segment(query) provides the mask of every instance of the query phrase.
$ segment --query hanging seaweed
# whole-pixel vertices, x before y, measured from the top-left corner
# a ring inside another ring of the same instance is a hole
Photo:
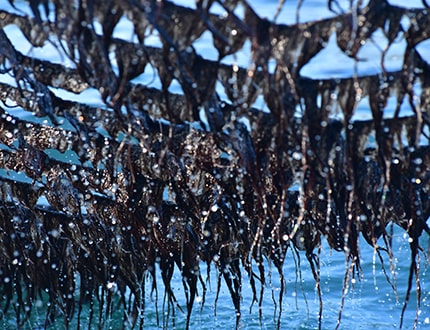
[[[163,301],[161,319],[157,308],[157,322],[164,327],[174,326],[176,311],[185,312],[188,329],[197,297],[204,297],[211,267],[217,268],[217,296],[222,282],[226,283],[239,327],[244,273],[249,280],[254,302],[261,308],[269,264],[273,264],[279,273],[281,286],[278,298],[277,327],[281,327],[282,301],[285,290],[283,269],[289,249],[299,258],[303,250],[314,277],[319,298],[318,328],[322,328],[323,301],[320,279],[320,249],[323,240],[346,257],[345,278],[338,324],[340,324],[346,287],[361,272],[360,235],[382,256],[386,251],[392,263],[391,224],[399,226],[408,234],[412,257],[400,325],[414,286],[420,304],[420,236],[430,234],[427,220],[430,215],[429,66],[415,47],[430,36],[428,10],[395,7],[384,1],[371,1],[366,5],[351,5],[347,12],[338,13],[338,2],[328,0],[327,7],[337,15],[323,20],[286,25],[259,16],[251,1],[196,1],[196,8],[186,8],[167,1],[33,1],[28,2],[32,15],[0,9],[0,73],[12,77],[12,83],[0,82],[0,169],[5,171],[0,180],[0,318],[13,313],[19,328],[30,319],[37,301],[48,301],[44,328],[62,316],[64,325],[81,324],[84,306],[88,306],[87,324],[106,327],[119,308],[124,327],[144,328],[147,298]],[[379,28],[389,40],[382,58],[399,35],[407,41],[402,70],[389,72],[382,61],[380,74],[334,79],[317,79],[301,76],[301,69],[324,49],[334,33],[341,52],[359,62],[358,52]],[[53,46],[71,64],[67,66],[19,53],[16,40],[10,40],[4,29],[15,25],[33,47]],[[193,45],[205,32],[211,35],[218,60],[206,60]],[[92,88],[101,95],[98,105],[60,98],[56,89],[78,95]],[[249,67],[224,64],[222,59],[248,46],[251,54]],[[131,23],[134,42],[113,37],[121,18]],[[170,284],[175,271],[180,271],[186,302],[184,309]],[[134,80],[148,69],[160,82],[161,88],[149,87]],[[358,104],[367,98],[371,119],[355,119]],[[389,97],[395,97],[397,105],[392,118],[385,115]],[[259,96],[264,100],[267,111],[252,107]],[[400,115],[402,102],[407,102],[413,113]],[[408,29],[398,27],[403,16],[412,21]],[[148,46],[147,39],[157,36],[161,47]],[[159,297],[157,278],[163,280],[164,296]],[[216,4],[226,15],[214,15],[211,10]],[[172,85],[177,84],[182,93],[172,93]],[[200,271],[204,263],[208,272],[206,276]]]

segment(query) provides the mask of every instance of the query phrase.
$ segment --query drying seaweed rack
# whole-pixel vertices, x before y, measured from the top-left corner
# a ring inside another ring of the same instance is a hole
[[[170,284],[175,268],[180,270],[186,299],[187,328],[198,288],[205,290],[204,276],[199,270],[202,262],[219,270],[218,281],[226,282],[239,323],[241,307],[242,272],[246,273],[253,291],[253,301],[260,304],[264,285],[267,262],[276,266],[281,282],[280,303],[285,289],[283,267],[288,249],[305,251],[319,294],[320,328],[323,303],[320,287],[320,261],[318,252],[323,236],[331,248],[346,255],[345,285],[360,271],[359,236],[363,236],[381,258],[392,261],[391,225],[401,226],[410,238],[411,262],[403,313],[414,287],[420,302],[419,255],[425,251],[418,242],[421,235],[430,231],[426,221],[430,214],[430,161],[429,138],[430,68],[415,47],[430,36],[430,10],[394,7],[383,1],[372,1],[366,6],[355,6],[342,13],[334,0],[326,4],[334,14],[332,18],[287,26],[260,17],[246,1],[198,1],[194,10],[165,1],[28,1],[33,15],[0,9],[0,70],[14,79],[14,83],[0,83],[0,163],[2,169],[0,199],[0,301],[3,317],[13,310],[18,327],[31,317],[34,302],[39,295],[48,300],[45,327],[61,314],[66,327],[80,317],[83,306],[90,306],[90,324],[102,326],[118,302],[123,311],[125,328],[145,326],[145,290],[157,290],[156,272],[159,268],[170,309],[180,308]],[[330,36],[335,33],[338,47],[356,61],[359,49],[380,28],[389,42],[382,58],[397,37],[407,41],[402,70],[389,73],[381,62],[381,74],[322,80],[302,77],[299,70],[325,47]],[[9,40],[3,28],[13,24],[35,48],[52,44],[74,65],[67,66],[27,56],[16,50],[17,40]],[[91,105],[57,97],[54,89],[78,94],[90,88],[100,91],[101,103]],[[219,56],[217,61],[205,60],[192,45],[205,32],[209,32]],[[133,23],[135,43],[113,38],[112,33],[122,16]],[[222,59],[241,50],[247,44],[251,49],[250,66],[223,65]],[[131,81],[151,66],[162,84],[159,90]],[[353,120],[358,104],[367,99],[372,118],[368,120]],[[393,117],[385,118],[384,113],[389,97],[397,99]],[[146,37],[158,35],[161,47],[145,46]],[[259,96],[263,98],[268,111],[251,107]],[[210,8],[215,4],[225,10],[225,15],[211,15]],[[176,95],[168,90],[174,80],[184,92]],[[409,116],[400,116],[403,101],[413,110]],[[407,29],[402,27],[401,20],[407,18],[411,23]],[[221,99],[216,91],[222,88],[227,99]],[[242,7],[244,16],[236,14],[236,7]]]

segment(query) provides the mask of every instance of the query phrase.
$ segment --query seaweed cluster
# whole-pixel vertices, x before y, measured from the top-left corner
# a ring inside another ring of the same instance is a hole
[[[372,0],[367,5],[351,3],[349,10],[341,11],[336,0],[326,2],[334,17],[286,26],[261,17],[246,0],[200,0],[190,9],[167,1],[101,0],[61,1],[29,0],[30,13],[0,10],[0,71],[11,76],[13,83],[0,83],[0,165],[3,170],[0,182],[0,301],[3,317],[12,308],[19,327],[30,317],[35,300],[42,296],[49,300],[45,326],[62,314],[66,328],[74,318],[79,323],[83,306],[90,306],[90,323],[101,324],[111,315],[116,296],[123,311],[125,327],[144,327],[146,290],[157,290],[156,272],[159,268],[170,311],[179,308],[170,284],[175,268],[180,271],[187,302],[186,313],[188,326],[197,292],[206,285],[200,265],[217,268],[219,277],[228,286],[239,323],[242,281],[245,273],[253,289],[253,302],[261,305],[268,262],[275,266],[281,279],[280,306],[285,288],[283,269],[287,250],[303,251],[312,269],[320,299],[320,328],[323,303],[320,287],[320,261],[318,252],[323,236],[331,248],[346,254],[345,286],[360,270],[359,236],[363,236],[379,256],[393,256],[390,227],[397,224],[410,236],[411,264],[403,313],[414,285],[420,302],[419,259],[421,234],[430,232],[427,222],[430,212],[430,152],[429,141],[430,67],[415,47],[430,37],[430,10],[394,7],[386,1]],[[340,79],[316,79],[300,75],[301,69],[325,47],[334,33],[340,50],[358,63],[358,52],[376,31],[382,31],[389,43],[382,51],[381,74]],[[52,45],[73,65],[68,66],[29,56],[16,50],[19,40],[10,40],[4,29],[12,25],[18,28],[33,47]],[[385,55],[398,37],[407,40],[401,71],[385,71]],[[101,104],[92,105],[58,97],[58,90],[79,94],[91,88],[100,92]],[[192,46],[203,34],[209,32],[219,59],[209,61]],[[249,67],[224,64],[223,59],[249,46],[251,55]],[[122,18],[132,23],[133,42],[115,38],[113,32]],[[147,87],[134,79],[151,68],[162,88]],[[358,105],[366,102],[372,117],[364,121],[354,118]],[[393,116],[384,115],[389,98],[397,100]],[[264,99],[268,111],[254,107],[257,98]],[[148,46],[146,40],[158,36],[160,47]],[[400,112],[405,102],[413,110],[407,116]],[[172,83],[181,87],[182,93],[171,93]],[[212,14],[212,7],[224,10],[224,15]],[[411,23],[406,29],[400,22],[406,19]]]

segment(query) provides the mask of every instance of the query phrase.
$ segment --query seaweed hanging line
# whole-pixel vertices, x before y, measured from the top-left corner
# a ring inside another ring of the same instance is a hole
[[[366,5],[356,5],[339,14],[337,1],[326,4],[337,15],[320,21],[285,25],[261,18],[248,1],[197,1],[195,10],[166,1],[28,1],[34,16],[0,10],[0,71],[13,77],[15,84],[0,83],[0,168],[25,173],[25,181],[16,181],[5,175],[0,178],[0,286],[2,317],[14,306],[17,325],[23,325],[31,315],[37,297],[46,296],[49,302],[44,326],[49,326],[60,310],[66,326],[77,316],[79,326],[84,303],[90,306],[89,323],[106,324],[113,313],[114,289],[123,308],[123,326],[144,327],[147,282],[158,301],[156,272],[159,268],[165,289],[164,307],[173,321],[175,310],[186,312],[188,328],[197,294],[203,296],[207,286],[199,265],[218,268],[218,291],[222,280],[228,287],[239,325],[243,271],[248,275],[255,301],[261,308],[267,261],[276,266],[281,278],[277,324],[281,326],[282,296],[285,289],[283,269],[288,248],[304,251],[316,282],[320,305],[319,328],[322,324],[323,299],[321,295],[319,250],[322,235],[332,248],[346,254],[345,288],[360,269],[359,235],[379,252],[386,251],[392,257],[389,223],[401,226],[410,237],[411,265],[401,322],[415,281],[418,305],[420,301],[419,261],[421,233],[430,234],[426,221],[430,215],[430,161],[429,138],[430,68],[415,47],[430,36],[428,9],[399,8],[384,1],[371,1]],[[348,56],[359,62],[358,52],[379,28],[389,41],[383,52],[380,75],[319,80],[301,76],[299,71],[325,47],[331,35],[336,34],[337,45]],[[69,67],[21,54],[3,30],[9,25],[16,25],[34,48],[52,44],[74,65]],[[400,37],[407,41],[402,71],[387,72],[383,58],[393,42]],[[97,106],[61,99],[52,92],[54,88],[78,94],[91,87],[99,90],[102,102]],[[205,60],[192,45],[204,32],[209,32],[219,56],[216,61]],[[248,41],[251,48],[251,63],[248,68],[223,64],[222,59],[245,48]],[[132,22],[137,43],[113,38],[113,31],[122,17]],[[180,270],[187,304],[183,311],[170,284],[176,266]],[[162,84],[159,90],[132,81],[150,67]],[[371,120],[354,120],[358,103],[368,99]],[[14,114],[14,106],[46,119],[44,123]],[[393,118],[384,115],[390,96],[398,100]],[[251,106],[261,95],[270,111],[262,111]],[[162,43],[159,48],[145,45],[146,38],[156,35]],[[401,103],[408,102],[414,114],[400,116]],[[211,7],[216,4],[226,12],[223,16],[211,14]],[[179,83],[183,94],[170,93],[173,80]],[[216,85],[222,86],[228,100],[220,100]],[[73,159],[55,157],[49,150],[55,150]],[[404,17],[412,22],[406,30],[400,23]],[[245,10],[242,18],[235,12],[239,5]],[[413,87],[420,84],[420,95]]]

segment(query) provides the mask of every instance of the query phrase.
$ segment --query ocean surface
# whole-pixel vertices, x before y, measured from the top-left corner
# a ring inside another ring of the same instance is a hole
[[[411,260],[407,235],[395,226],[393,233],[393,248],[394,258],[390,261],[388,254],[383,254],[384,262],[383,266],[374,249],[361,241],[361,274],[344,287],[345,269],[345,254],[331,250],[324,241],[320,254],[321,260],[321,287],[323,295],[323,329],[334,329],[337,324],[342,302],[342,292],[346,293],[339,329],[399,329],[401,313],[404,304]],[[319,304],[318,296],[310,268],[304,254],[296,255],[289,250],[285,264],[286,291],[283,299],[281,321],[281,329],[317,329]],[[387,41],[380,30],[362,49],[359,54],[361,61],[357,63],[343,54],[337,46],[333,35],[326,48],[302,69],[301,74],[313,78],[351,77],[356,72],[359,76],[381,72],[380,59]],[[236,316],[228,290],[222,283],[218,300],[215,306],[217,286],[217,272],[212,270],[204,305],[202,303],[202,292],[201,288],[192,314],[191,329],[231,329],[235,327]],[[252,295],[248,277],[243,271],[243,296],[240,329],[273,329],[280,307],[275,305],[280,289],[279,276],[275,268],[265,264],[268,275],[262,307],[262,319],[259,318],[258,304],[251,307]],[[422,237],[420,243],[426,253],[420,253],[421,306],[417,306],[415,283],[404,315],[403,329],[411,329],[418,314],[418,329],[430,329],[430,237]],[[9,25],[5,31],[11,40],[21,40],[14,46],[25,54],[72,66],[55,48],[49,45],[40,49],[34,48],[26,42],[18,28]],[[158,279],[159,291],[158,300],[148,294],[146,309],[145,328],[163,327],[163,293],[162,280]],[[303,0],[298,21],[303,22],[330,17],[335,15],[326,8],[327,1]],[[392,46],[386,57],[386,67],[390,72],[401,68],[406,42],[400,38]],[[98,91],[90,89],[80,95],[76,95],[51,88],[58,96],[91,104],[102,104]],[[217,54],[209,34],[205,34],[194,44],[198,53],[207,59],[215,59]],[[254,8],[262,17],[273,18],[278,2],[274,0],[249,0]],[[297,1],[286,1],[276,23],[292,24],[297,21],[296,9]],[[249,49],[245,48],[235,56],[227,57],[223,62],[247,67],[250,61]],[[124,19],[114,32],[114,36],[133,41],[132,26]],[[180,305],[186,310],[180,273],[176,269],[172,284]],[[134,80],[138,82],[148,84],[153,87],[161,86],[149,67],[146,72]],[[170,317],[166,328],[184,329],[186,315],[176,309],[174,326]],[[44,322],[44,308],[37,308],[28,328],[35,329]],[[364,99],[356,114],[356,120],[371,118],[368,106]],[[418,51],[430,61],[430,41],[418,45]],[[6,316],[0,323],[0,329],[13,329],[13,320]],[[117,329],[120,325],[115,316],[107,322],[106,328]],[[422,0],[407,1],[408,7],[422,7]],[[15,6],[30,14],[22,1],[15,1]],[[0,3],[0,9],[15,10],[3,0]],[[15,83],[6,75],[0,75],[0,82]],[[193,1],[180,0],[175,3],[193,7]],[[147,40],[148,44],[157,45],[159,41],[155,36]],[[412,110],[404,103],[401,114],[408,114]],[[347,11],[350,1],[337,1]],[[181,87],[172,85],[171,92],[179,92]],[[398,0],[389,2],[398,5],[405,5],[404,1]],[[82,324],[85,329],[85,314],[89,311],[84,311]],[[402,23],[406,28],[409,23],[406,18]],[[384,270],[396,289],[388,282]],[[254,106],[265,108],[257,101]],[[156,315],[157,309],[160,314],[158,324]],[[62,327],[59,322],[52,329]],[[202,275],[207,272],[202,264]],[[387,109],[386,117],[392,109]],[[4,171],[0,175],[8,175]]]

